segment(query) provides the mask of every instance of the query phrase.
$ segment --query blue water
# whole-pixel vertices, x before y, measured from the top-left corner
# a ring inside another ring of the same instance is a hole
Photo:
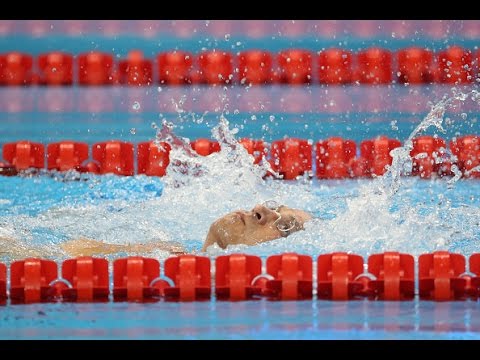
[[[478,302],[445,303],[423,302],[334,302],[322,301],[276,302],[261,301],[236,303],[222,302],[172,303],[137,304],[133,303],[89,304],[41,304],[13,306],[0,311],[0,339],[225,339],[229,340],[256,339],[306,339],[394,339],[429,340],[480,339],[480,306]]]
[[[177,49],[195,52],[199,52],[207,48],[236,52],[256,48],[264,49],[268,51],[279,51],[293,47],[317,51],[326,48],[344,46],[356,51],[375,46],[385,48],[391,51],[413,46],[427,47],[435,51],[444,49],[450,45],[458,45],[473,49],[478,45],[476,39],[466,39],[461,37],[442,39],[391,39],[387,42],[382,38],[365,40],[349,35],[342,36],[336,39],[328,38],[320,39],[314,36],[300,38],[294,40],[284,37],[277,37],[276,41],[248,38],[244,36],[233,36],[228,39],[211,37],[207,40],[203,37],[194,37],[187,39],[180,39],[174,36],[164,38],[156,42],[140,36],[124,35],[117,37],[109,37],[98,35],[93,35],[84,38],[65,35],[55,35],[47,37],[35,38],[23,35],[17,35],[13,37],[5,37],[0,40],[0,47],[6,51],[18,51],[36,55],[47,52],[59,50],[75,54],[89,51],[93,48],[97,51],[112,53],[119,57],[124,57],[133,49],[142,50],[146,58],[155,58],[159,52]]]
[[[118,139],[135,143],[152,139],[155,133],[152,128],[152,123],[160,124],[163,119],[175,123],[175,134],[193,139],[201,137],[211,138],[211,129],[218,124],[219,115],[223,112],[230,122],[238,131],[237,137],[248,137],[270,141],[289,136],[311,139],[315,141],[332,136],[339,136],[359,141],[385,135],[404,141],[428,112],[432,103],[436,103],[444,97],[453,95],[451,86],[441,85],[415,86],[336,86],[330,87],[314,85],[306,87],[270,86],[248,88],[237,86],[223,88],[202,86],[176,87],[159,87],[153,86],[144,88],[118,87],[84,88],[80,87],[0,88],[0,115],[1,121],[0,144],[26,139],[45,143],[69,139],[91,143],[113,139]],[[470,99],[447,110],[445,132],[436,134],[446,139],[461,135],[479,133],[478,106]],[[478,85],[458,86],[458,90],[466,92],[476,89]],[[436,133],[431,127],[423,134],[432,135]]]
[[[128,303],[88,304],[53,304],[9,305],[1,310],[0,338],[7,339],[267,339],[480,339],[480,304],[474,301],[442,303],[415,300],[411,302],[373,302],[369,301],[333,302],[326,301],[274,302],[265,300],[239,303],[218,302],[213,299],[209,302],[136,304]],[[16,223],[18,231],[30,231],[33,238],[32,244],[48,243],[52,247],[69,237],[70,228],[52,227],[52,217],[63,216],[60,210],[90,205],[101,216],[117,216],[131,208],[135,209],[162,196],[163,184],[160,178],[143,176],[127,177],[86,175],[81,181],[60,181],[61,177],[19,177],[1,178],[0,199],[0,227],[11,219]],[[316,182],[312,185],[316,190],[318,202],[332,205],[315,214],[325,219],[334,218],[345,205],[342,198],[351,196],[359,186],[373,180]],[[432,204],[431,194],[446,189],[442,181],[427,181],[409,179],[405,190],[391,208],[401,208],[405,202],[410,207],[418,207],[426,217],[439,204]],[[469,255],[479,249],[471,240],[472,235],[478,242],[478,213],[468,220],[464,212],[444,220],[458,222],[457,229],[464,222],[466,241],[458,234],[456,240],[441,248]],[[464,180],[458,183],[453,191],[446,191],[443,200],[453,202],[453,208],[480,208],[480,182]],[[325,251],[319,244],[296,245],[290,242],[289,249],[315,257]],[[283,251],[273,247],[257,246],[246,251],[263,257]],[[351,249],[365,257],[376,250],[363,249],[347,244]],[[161,221],[140,214],[139,218],[161,227]],[[201,239],[192,243],[193,251],[201,246]],[[55,254],[50,257],[60,262],[65,256]],[[414,230],[426,233],[431,225]],[[467,234],[475,229],[475,216],[477,227],[475,234]],[[32,226],[20,222],[33,220]],[[110,229],[98,229],[99,234]],[[72,221],[81,222],[85,220],[78,218]],[[398,250],[406,244],[398,244]],[[105,204],[106,212],[101,212]],[[117,224],[122,232],[122,224]]]

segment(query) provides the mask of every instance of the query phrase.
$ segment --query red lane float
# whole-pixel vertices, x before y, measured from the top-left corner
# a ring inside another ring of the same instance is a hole
[[[420,136],[412,140],[413,147],[410,153],[413,162],[412,171],[412,175],[420,176],[422,178],[430,178],[434,172],[440,176],[450,174],[451,163],[446,161],[438,164],[436,160],[442,158],[442,155],[445,154],[446,146],[445,140],[431,136]]]
[[[12,52],[0,55],[0,85],[15,86],[31,84],[33,79],[32,71],[33,61],[32,56],[17,52]]]
[[[292,180],[305,173],[311,172],[312,168],[312,145],[307,140],[294,138],[288,138],[288,139],[273,141],[271,149],[271,154],[272,158],[271,161],[272,169],[283,175],[283,179]]]
[[[191,75],[193,67],[193,54],[186,52],[177,50],[172,52],[166,52],[162,53],[157,56],[158,71],[160,84],[177,85],[189,84],[192,82]]]
[[[73,55],[61,52],[52,52],[45,54],[39,55],[38,60],[38,66],[40,70],[39,80],[40,84],[47,85],[71,85],[73,82]]]
[[[99,174],[112,173],[119,175],[134,175],[134,155],[133,144],[126,142],[112,140],[112,141],[97,143],[92,146],[92,157],[99,165]]]
[[[6,265],[2,263],[0,263],[0,305],[4,305],[6,304],[7,296],[6,286],[7,282],[7,277],[6,273],[7,269]]]
[[[233,59],[232,54],[222,51],[217,51],[206,51],[200,54],[198,58],[199,68],[199,76],[202,83],[213,85],[231,84],[233,80]]]
[[[124,84],[135,86],[151,85],[153,81],[152,72],[152,61],[144,58],[141,51],[136,50],[128,53],[126,60],[121,60],[118,65],[119,77],[119,83]]]
[[[476,76],[474,81],[477,83],[480,81],[480,49],[478,49],[475,54],[475,57],[473,61],[476,65],[477,63],[477,69]]]
[[[318,81],[322,84],[344,84],[351,83],[353,74],[352,67],[352,53],[346,50],[334,48],[320,51],[318,58]]]
[[[249,154],[253,156],[254,158],[254,162],[255,164],[259,164],[261,162],[262,158],[267,156],[267,150],[263,141],[264,140],[254,140],[246,138],[244,138],[239,140],[239,143],[243,145]]]
[[[463,255],[459,254],[450,253],[446,251],[437,251],[432,254],[423,254],[419,256],[419,271],[418,275],[419,279],[419,293],[420,299],[424,300],[447,301],[464,299],[465,295],[466,279],[459,276],[465,272],[465,259]]]
[[[476,276],[471,277],[470,282],[471,287],[472,289],[469,295],[474,298],[478,298],[480,293],[480,253],[475,253],[470,256],[469,261],[469,268],[470,272],[474,274]]]
[[[12,304],[24,303],[26,304],[53,301],[56,294],[56,290],[54,286],[50,285],[57,277],[57,264],[53,261],[34,258],[28,258],[24,260],[12,262],[10,268],[10,297]]]
[[[261,274],[262,262],[260,257],[251,255],[241,254],[231,254],[233,255],[218,256],[215,261],[215,284],[216,298],[220,300],[239,301],[251,299],[252,297],[260,295],[262,290],[260,286],[255,286],[252,282],[257,276]]]
[[[155,301],[159,300],[159,289],[151,286],[152,281],[158,278],[160,274],[160,264],[158,260],[151,258],[136,256],[129,257],[115,260],[113,264],[114,270],[114,282],[113,293],[114,301],[121,301],[138,302]]]
[[[395,252],[387,252],[380,254],[375,254],[368,257],[368,272],[374,275],[376,279],[370,281],[370,286],[374,289],[377,300],[390,300],[394,301],[403,300],[413,300],[415,295],[414,260],[412,255]]]
[[[220,144],[216,141],[201,138],[193,141],[192,140],[191,145],[192,149],[196,151],[199,155],[203,156],[207,156],[215,152],[219,152],[221,148],[220,149]]]
[[[268,52],[261,50],[252,50],[241,52],[238,57],[239,63],[238,67],[239,69],[239,80],[241,85],[257,85],[268,84],[273,81],[272,68],[272,55]]]
[[[357,53],[357,59],[356,80],[363,84],[389,84],[392,80],[392,55],[390,51],[382,48],[370,48]]]
[[[386,166],[392,164],[392,158],[390,155],[390,151],[401,146],[401,141],[381,136],[375,139],[362,141],[360,144],[360,158],[356,159],[354,165],[360,168],[360,171],[354,171],[355,176],[371,176],[373,175],[380,176],[384,174],[386,170]],[[362,174],[357,174],[361,171],[365,172]]]
[[[336,253],[320,255],[317,260],[317,295],[319,299],[336,300],[347,300],[356,299],[360,297],[365,286],[358,278],[363,272],[363,257],[359,255],[349,254],[342,252],[334,252]]]
[[[189,301],[206,300],[210,299],[211,293],[211,284],[210,261],[208,257],[189,255],[179,255],[181,256],[167,258],[165,262],[165,275],[174,282],[174,287],[166,287],[164,290],[165,299],[173,301]]]
[[[340,179],[350,177],[350,173],[351,163],[356,155],[356,143],[352,140],[346,140],[339,137],[333,137],[316,143],[316,169],[317,177],[321,179]]]
[[[0,161],[0,176],[14,176],[18,175],[18,172],[16,168],[12,165],[6,162],[2,161]]]
[[[259,49],[240,52],[237,56],[225,51],[204,51],[198,55],[179,50],[164,52],[157,55],[158,83],[172,85],[202,83],[215,85],[232,84],[236,79],[241,84],[249,85],[268,84],[274,82],[293,84],[304,84],[312,82],[313,55],[309,50],[295,49],[287,49],[277,54],[275,67],[273,56],[267,51]],[[435,54],[431,50],[417,47],[409,47],[396,51],[396,76],[399,83],[419,84],[437,82],[451,84],[465,84],[474,83],[478,68],[479,51],[473,51],[457,46],[452,46]],[[318,82],[322,84],[343,84],[355,81],[365,84],[387,84],[393,81],[392,53],[385,49],[374,47],[360,51],[355,54],[345,49],[333,48],[320,51],[316,60]],[[111,54],[95,51],[78,54],[78,84],[85,85],[126,84],[139,86],[153,84],[153,61],[144,58],[141,51],[135,50],[129,53],[126,59],[118,61],[118,66],[114,69],[114,58]],[[15,52],[11,52],[0,55],[0,85],[26,85],[39,83],[45,85],[71,85],[73,81],[73,55],[58,51],[40,55],[37,60],[40,74],[32,74],[33,60],[31,55]],[[234,65],[238,59],[238,70]],[[238,71],[238,78],[234,75]]]
[[[56,143],[51,143],[47,145],[47,170],[54,170],[65,171],[75,169],[79,169],[83,162],[87,161],[89,154],[89,148],[87,143],[76,142],[72,141],[63,141]]]
[[[298,49],[288,49],[280,52],[277,57],[278,61],[280,82],[290,84],[306,84],[312,82],[312,55],[310,51]]]
[[[397,75],[399,83],[420,84],[426,84],[434,82],[433,52],[429,50],[417,47],[411,47],[397,51],[397,56],[398,70]]]
[[[160,142],[158,146],[155,142],[151,141],[152,142],[143,142],[138,144],[137,149],[138,174],[145,174],[149,176],[165,176],[167,168],[169,164],[169,154],[171,147],[168,143],[164,142]]]
[[[473,72],[472,55],[471,51],[458,46],[453,46],[441,52],[438,55],[439,78],[440,82],[450,84],[466,84],[474,82]]]
[[[452,152],[457,158],[457,166],[462,172],[465,177],[469,177],[480,178],[480,136],[471,135],[460,137],[450,142],[450,148]]]
[[[113,70],[113,55],[106,53],[94,51],[78,55],[78,80],[80,85],[91,85],[95,86],[112,84],[113,76],[112,72]]]
[[[279,300],[297,300],[312,299],[312,257],[305,255],[301,255],[294,253],[286,253],[279,255],[275,255],[267,257],[267,273],[275,279],[266,281],[266,287],[265,294],[272,299]]]
[[[27,141],[17,141],[19,142],[7,143],[3,144],[3,158],[16,168],[18,170],[24,170],[30,168],[35,168],[39,169],[44,168],[45,164],[45,160],[44,156],[45,152],[43,144]]]
[[[95,258],[87,256],[65,260],[62,264],[62,278],[68,281],[73,286],[62,290],[62,297],[63,301],[82,302],[108,301],[109,291],[109,283],[108,260],[101,258]]]

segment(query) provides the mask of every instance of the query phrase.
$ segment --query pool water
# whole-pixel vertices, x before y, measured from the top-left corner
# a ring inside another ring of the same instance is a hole
[[[238,252],[252,253],[265,258],[270,255],[291,251],[311,255],[315,260],[318,255],[334,251],[347,251],[366,256],[391,249],[416,255],[441,249],[468,255],[478,251],[480,210],[479,203],[480,183],[475,180],[461,180],[450,186],[448,178],[425,180],[417,178],[403,178],[399,191],[392,196],[376,192],[381,183],[374,179],[329,181],[304,178],[296,181],[263,180],[247,166],[240,167],[223,152],[198,160],[209,171],[202,177],[185,179],[180,189],[172,186],[172,176],[163,178],[143,176],[121,177],[113,175],[83,175],[51,173],[38,176],[3,177],[0,192],[0,235],[14,238],[26,247],[34,246],[47,251],[47,257],[60,261],[68,257],[57,246],[63,241],[81,236],[113,243],[126,243],[156,239],[179,242],[190,252],[198,252],[211,222],[226,211],[252,206],[257,202],[272,197],[292,206],[307,209],[318,217],[302,231],[286,238],[252,247],[236,246],[226,249],[210,248],[207,255],[212,256]],[[2,312],[1,338],[62,339],[109,339],[113,338],[146,339],[474,339],[480,338],[479,305],[474,301],[439,303],[415,300],[411,302],[374,302],[366,301],[334,302],[317,300],[293,302],[274,302],[265,300],[235,303],[212,300],[207,302],[136,304],[132,303],[8,305]],[[148,255],[163,260],[170,256],[165,252],[160,251]],[[127,254],[108,255],[110,260]],[[242,182],[238,182],[239,173],[243,175]]]
[[[111,175],[83,175],[80,180],[69,181],[59,174],[52,176],[2,178],[3,187],[0,193],[0,236],[16,238],[23,246],[38,246],[55,259],[62,260],[66,258],[57,245],[63,241],[83,237],[121,244],[157,240],[179,242],[189,251],[199,252],[210,223],[227,212],[242,208],[251,208],[257,203],[268,198],[275,198],[294,207],[307,209],[317,218],[306,226],[306,232],[295,233],[286,238],[258,245],[253,248],[240,245],[223,250],[215,247],[209,250],[211,256],[237,252],[247,252],[263,256],[292,251],[314,255],[334,251],[351,251],[367,257],[371,254],[391,250],[406,252],[415,255],[442,249],[469,255],[477,250],[480,210],[480,183],[475,180],[464,180],[449,189],[448,179],[426,180],[415,178],[403,179],[403,186],[393,198],[373,193],[373,180],[342,180],[293,182],[268,181],[264,184],[246,185],[228,193],[224,193],[233,180],[226,180],[217,187],[204,188],[204,194],[196,195],[196,206],[192,206],[192,198],[201,186],[205,186],[210,180],[186,185],[181,189],[166,188],[161,178],[144,176],[122,177]],[[168,253],[157,253],[163,260]],[[246,192],[242,198],[237,192]]]
[[[1,312],[0,338],[6,339],[195,339],[258,340],[281,339],[299,340],[324,339],[367,339],[452,340],[480,338],[479,302],[452,302],[446,303],[424,302],[371,302],[355,301],[349,302],[309,301],[281,302],[256,301],[235,303],[227,302],[162,303],[145,304],[131,303],[89,304],[39,304],[12,306]]]

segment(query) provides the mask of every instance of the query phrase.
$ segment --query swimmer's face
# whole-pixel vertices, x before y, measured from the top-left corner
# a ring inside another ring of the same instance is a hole
[[[302,210],[290,208],[286,206],[274,207],[262,205],[256,205],[252,210],[248,211],[242,210],[233,212],[226,215],[215,221],[210,228],[205,242],[202,251],[205,251],[207,247],[216,243],[223,249],[229,245],[240,244],[253,245],[259,243],[276,239],[287,236],[291,233],[302,229],[305,222],[311,219],[311,215]]]

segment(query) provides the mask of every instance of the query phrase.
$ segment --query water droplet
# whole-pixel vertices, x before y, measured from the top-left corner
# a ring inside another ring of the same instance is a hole
[[[157,89],[157,92],[162,92],[163,89],[161,89],[163,88],[159,86]]]
[[[252,115],[251,118],[252,121],[256,121],[257,119],[256,115]]]
[[[140,108],[141,107],[139,102],[137,101],[135,101],[132,106],[132,109],[135,110],[139,110]]]
[[[131,134],[134,135],[136,134],[136,128],[131,128],[130,131]]]
[[[465,113],[461,113],[461,116],[463,120],[466,120],[467,118],[467,114]]]
[[[398,130],[397,121],[398,120],[392,120],[390,123],[391,129],[394,130]]]
[[[227,33],[227,34],[224,35],[225,40],[228,41],[230,40],[231,35]]]

